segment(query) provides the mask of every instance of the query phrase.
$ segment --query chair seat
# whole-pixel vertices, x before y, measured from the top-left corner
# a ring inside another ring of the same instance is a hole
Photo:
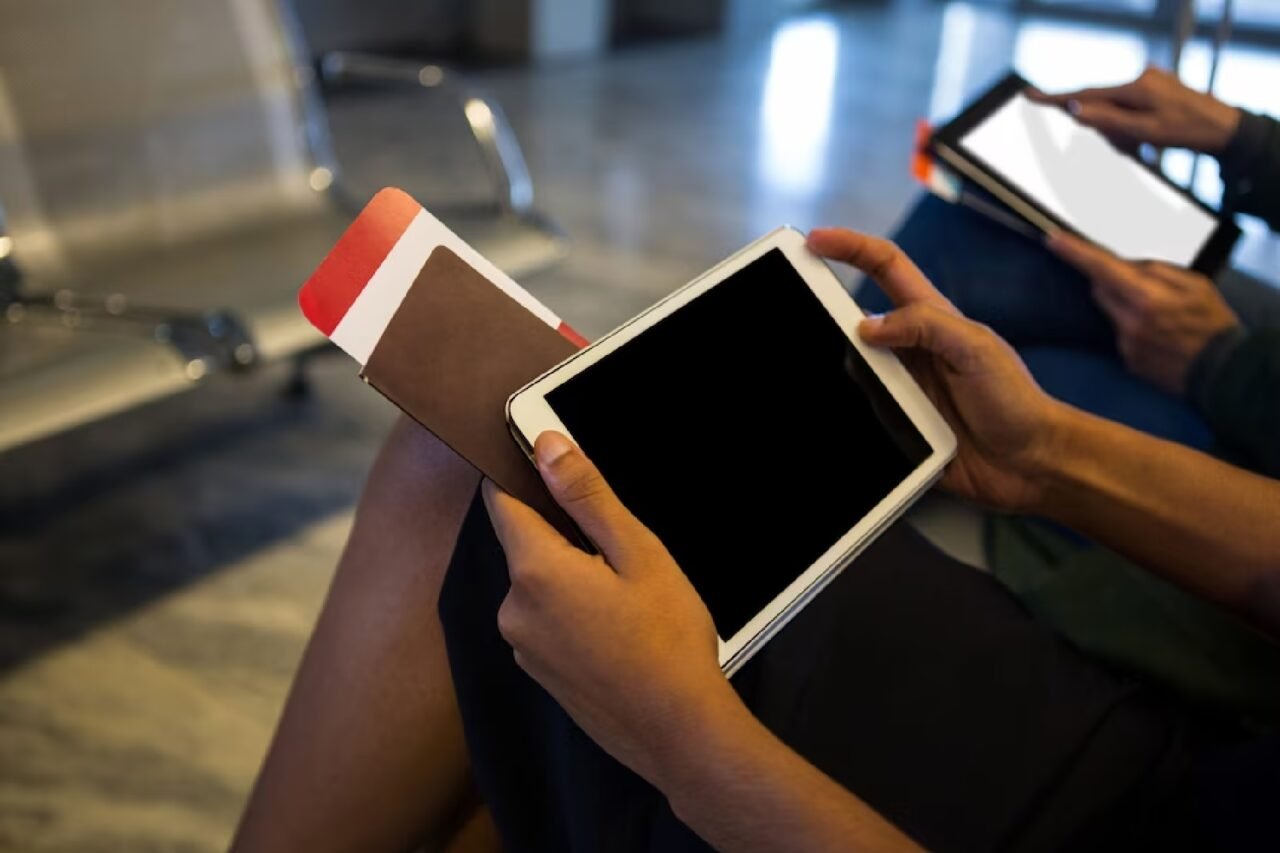
[[[297,308],[296,291],[346,227],[350,217],[335,210],[264,229],[231,234],[136,257],[124,255],[108,259],[73,259],[72,272],[58,278],[23,282],[27,293],[34,295],[70,288],[81,302],[100,304],[110,294],[123,294],[131,305],[183,314],[225,309],[244,323],[261,363],[276,361],[324,344],[324,337],[311,327]],[[113,320],[73,329],[45,323],[0,323],[0,450],[187,388],[203,377],[174,346],[155,340],[150,324],[123,327]],[[514,276],[526,274],[560,259],[566,247],[558,234],[541,223],[478,209],[440,212],[441,217],[478,250]]]

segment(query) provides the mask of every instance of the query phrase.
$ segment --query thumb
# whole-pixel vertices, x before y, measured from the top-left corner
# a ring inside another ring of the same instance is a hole
[[[597,547],[615,570],[624,575],[630,567],[644,562],[641,558],[658,544],[656,538],[621,502],[593,463],[566,436],[554,431],[544,431],[535,442],[534,453],[537,467],[552,496]]]
[[[956,372],[964,372],[966,366],[974,364],[985,343],[983,328],[964,318],[929,304],[913,304],[878,317],[866,318],[858,328],[863,340],[875,346],[903,349],[921,349],[938,356]]]

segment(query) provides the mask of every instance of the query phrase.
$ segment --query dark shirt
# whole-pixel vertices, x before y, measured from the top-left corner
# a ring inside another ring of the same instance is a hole
[[[1226,451],[1243,465],[1271,476],[1280,476],[1280,328],[1236,328],[1223,332],[1208,344],[1193,364],[1188,377],[1188,396]],[[1223,212],[1251,214],[1265,220],[1273,230],[1280,230],[1280,123],[1268,117],[1243,111],[1237,133],[1218,158],[1224,187]]]
[[[1223,185],[1223,208],[1225,212],[1250,214],[1263,219],[1274,230],[1280,230],[1280,124],[1270,117],[1241,111],[1241,120],[1235,135],[1218,157]]]

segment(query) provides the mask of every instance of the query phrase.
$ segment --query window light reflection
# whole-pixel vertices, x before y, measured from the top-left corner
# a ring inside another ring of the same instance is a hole
[[[821,186],[824,176],[839,47],[839,36],[835,25],[826,20],[804,20],[782,25],[773,37],[761,108],[761,141],[758,170],[765,183],[775,188],[796,193],[814,192]]]
[[[935,65],[934,82],[930,102],[929,117],[932,122],[944,122],[960,112],[965,105],[970,94],[967,90],[971,56],[976,35],[977,14],[971,6],[965,3],[950,3],[944,8],[938,55]]]
[[[1280,61],[1274,53],[1258,49],[1226,45],[1221,54],[1215,80],[1214,93],[1225,102],[1253,111],[1274,115],[1280,114]],[[1217,161],[1210,157],[1198,157],[1183,151],[1168,151],[1162,165],[1173,180],[1186,184],[1190,179],[1194,168],[1195,182],[1194,193],[1215,206],[1222,199]],[[1203,90],[1208,84],[1212,59],[1212,47],[1207,41],[1197,40],[1187,44],[1182,57],[1181,76],[1188,85]]]
[[[1147,49],[1140,35],[1094,27],[1065,25],[1057,23],[1030,23],[1019,29],[1014,46],[1014,66],[1025,78],[1046,91],[1061,91],[1101,85],[1114,85],[1134,79],[1147,64]]]

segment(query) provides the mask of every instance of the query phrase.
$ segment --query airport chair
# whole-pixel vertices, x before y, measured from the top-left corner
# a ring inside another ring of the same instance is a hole
[[[0,450],[180,391],[216,373],[243,373],[282,359],[299,359],[325,343],[296,309],[295,292],[363,202],[346,192],[332,150],[314,67],[334,78],[420,88],[423,110],[460,109],[493,181],[493,202],[478,208],[433,210],[479,250],[516,277],[561,258],[567,245],[558,228],[534,211],[532,187],[517,142],[498,105],[445,68],[357,55],[331,56],[314,64],[302,49],[289,4],[272,0],[125,0],[100,4],[79,0],[0,0],[0,338]]]

